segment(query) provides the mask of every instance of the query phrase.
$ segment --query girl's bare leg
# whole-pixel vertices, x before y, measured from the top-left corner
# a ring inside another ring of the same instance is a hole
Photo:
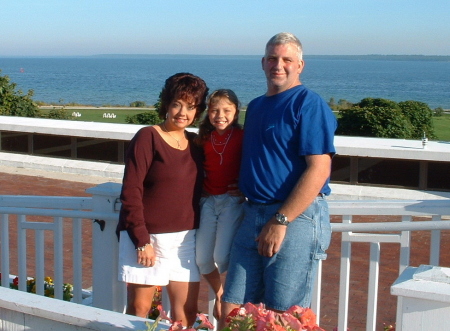
[[[223,287],[221,279],[220,274],[217,268],[215,270],[208,274],[203,274],[204,277],[208,283],[211,287],[215,294],[215,302],[213,315],[219,322],[221,315],[221,297],[223,293]]]

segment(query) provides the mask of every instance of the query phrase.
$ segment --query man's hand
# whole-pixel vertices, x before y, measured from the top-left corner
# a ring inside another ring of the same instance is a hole
[[[281,245],[285,237],[287,226],[279,224],[274,217],[268,221],[255,241],[258,241],[258,253],[263,256],[271,257],[280,250]]]

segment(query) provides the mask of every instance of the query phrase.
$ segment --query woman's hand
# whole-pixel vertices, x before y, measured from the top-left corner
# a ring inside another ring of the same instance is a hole
[[[147,267],[152,267],[155,265],[156,261],[156,257],[153,246],[151,244],[147,244],[144,249],[143,251],[139,250],[137,250],[137,263]]]

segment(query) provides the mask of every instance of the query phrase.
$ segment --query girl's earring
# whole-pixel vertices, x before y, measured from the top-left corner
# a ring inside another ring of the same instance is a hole
[[[168,113],[166,113],[165,118],[168,119]]]

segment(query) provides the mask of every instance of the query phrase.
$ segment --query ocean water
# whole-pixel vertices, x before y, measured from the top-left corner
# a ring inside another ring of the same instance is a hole
[[[155,103],[166,78],[177,72],[190,72],[203,78],[212,90],[219,88],[229,88],[235,91],[244,106],[255,97],[264,93],[266,86],[259,56],[186,56],[180,55],[162,56],[112,56],[31,58],[27,57],[7,58],[0,58],[1,75],[7,75],[22,91],[34,90],[34,100],[53,104],[74,102],[81,104],[98,106],[105,105],[128,105],[134,101],[144,101],[150,105]],[[413,100],[425,102],[432,108],[440,107],[450,110],[450,61],[437,61],[430,59],[417,59],[413,57],[395,58],[385,57],[305,56],[305,67],[301,77],[302,83],[318,93],[328,102],[331,98],[357,102],[366,97],[383,98],[398,101]]]

